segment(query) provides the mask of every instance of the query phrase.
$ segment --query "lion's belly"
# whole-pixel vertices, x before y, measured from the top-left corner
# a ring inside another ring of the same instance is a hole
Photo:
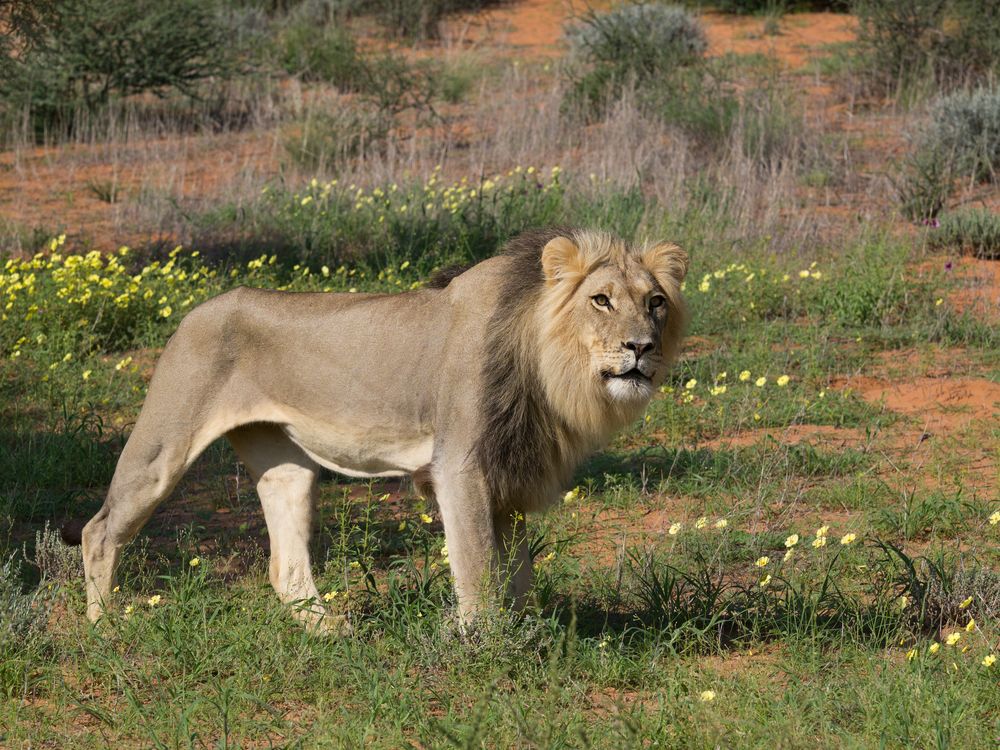
[[[320,465],[343,474],[356,477],[399,476],[410,474],[431,462],[433,447],[433,434],[392,426],[337,424],[313,420],[301,416],[285,424],[284,430],[291,440]]]

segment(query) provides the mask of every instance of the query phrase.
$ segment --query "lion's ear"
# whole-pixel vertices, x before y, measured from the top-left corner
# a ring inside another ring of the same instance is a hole
[[[689,261],[687,253],[676,244],[664,242],[655,245],[644,251],[642,255],[642,263],[660,282],[662,286],[665,279],[669,279],[678,285],[683,282],[687,274]]]
[[[575,243],[567,237],[559,236],[549,241],[542,250],[541,257],[542,268],[546,283],[550,286],[568,278],[584,273],[585,269],[582,253]]]

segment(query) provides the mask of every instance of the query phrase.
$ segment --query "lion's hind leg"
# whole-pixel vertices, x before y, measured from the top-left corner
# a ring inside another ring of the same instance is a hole
[[[327,616],[312,576],[309,543],[311,537],[316,485],[319,467],[274,424],[253,424],[230,431],[227,436],[256,483],[257,492],[262,504],[270,542],[269,578],[281,601],[294,607],[294,616],[305,623],[324,631],[342,632],[347,629],[345,618]]]

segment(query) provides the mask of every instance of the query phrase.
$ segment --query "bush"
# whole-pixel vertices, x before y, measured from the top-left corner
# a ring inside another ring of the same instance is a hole
[[[376,108],[361,102],[350,103],[340,102],[331,111],[314,113],[299,124],[290,126],[284,130],[283,146],[297,165],[311,171],[321,172],[358,156],[381,152],[384,147],[392,122]]]
[[[933,249],[957,249],[968,252],[979,258],[995,260],[1000,258],[1000,216],[985,209],[968,209],[946,214],[941,217],[940,224],[929,234],[929,244]]]
[[[228,38],[212,3],[199,0],[67,0],[39,6],[29,28],[11,46],[0,69],[0,101],[9,115],[17,116],[28,109],[35,133],[40,135],[50,128],[71,128],[75,116],[82,110],[92,112],[107,104],[111,98],[149,92],[160,97],[172,89],[194,97],[198,83],[210,77],[226,77],[235,70]]]
[[[1000,90],[980,89],[972,92],[958,92],[942,98],[932,110],[930,121],[920,138],[920,149],[947,155],[958,175],[970,177],[977,181],[990,181],[994,179],[1000,166]]]
[[[356,90],[359,86],[363,63],[359,57],[353,37],[342,27],[330,24],[318,24],[307,18],[289,25],[279,35],[278,49],[280,63],[284,71],[308,81],[326,81],[344,91]]]
[[[653,108],[661,109],[660,104],[671,105],[677,98],[688,99],[694,90],[700,91],[702,72],[687,70],[701,60],[707,47],[707,39],[699,22],[684,9],[676,6],[634,4],[622,6],[607,13],[588,12],[578,25],[570,27],[566,33],[571,49],[567,70],[570,80],[565,106],[570,110],[591,117],[602,115],[607,105],[621,96],[628,85],[645,91],[656,90],[659,101]]]
[[[916,149],[904,159],[901,171],[893,180],[902,215],[911,221],[926,222],[937,216],[944,207],[951,192],[954,178],[950,155],[936,149]]]
[[[892,92],[904,91],[915,88],[962,85],[991,76],[1000,70],[1000,18],[995,0],[895,0],[891,3],[880,0],[854,0],[851,6],[859,21],[858,41],[864,56],[864,72],[875,89]]]

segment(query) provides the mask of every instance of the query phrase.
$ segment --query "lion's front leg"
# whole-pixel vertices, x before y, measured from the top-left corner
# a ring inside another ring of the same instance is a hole
[[[444,525],[450,565],[456,591],[459,619],[462,625],[469,625],[484,607],[495,604],[497,591],[497,547],[494,529],[494,518],[482,479],[475,470],[459,466],[449,472],[446,467],[434,467],[434,488]]]

